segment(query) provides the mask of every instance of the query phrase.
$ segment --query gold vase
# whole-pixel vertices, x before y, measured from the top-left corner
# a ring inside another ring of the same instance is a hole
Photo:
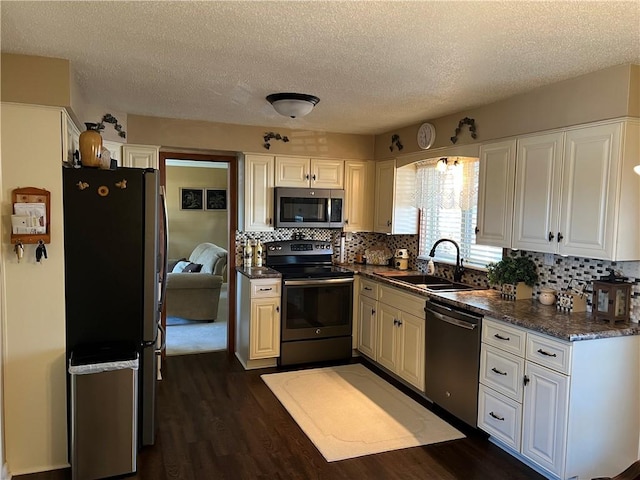
[[[102,138],[98,130],[98,124],[94,123],[85,123],[87,130],[81,133],[79,137],[80,160],[83,167],[99,167],[101,163],[102,142]]]

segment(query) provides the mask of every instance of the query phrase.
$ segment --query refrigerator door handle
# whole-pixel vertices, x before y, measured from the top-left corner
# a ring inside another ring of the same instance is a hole
[[[160,347],[155,350],[155,354],[160,354],[165,350],[166,346],[166,331],[160,323],[158,323],[158,327],[160,331],[161,335],[161,343]]]
[[[160,188],[160,196],[162,204],[163,250],[163,264],[161,280],[160,297],[158,304],[158,310],[161,315],[166,297],[168,258],[168,221],[167,206],[165,186],[161,185]]]

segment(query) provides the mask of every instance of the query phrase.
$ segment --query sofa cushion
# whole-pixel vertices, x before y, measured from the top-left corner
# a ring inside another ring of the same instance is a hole
[[[193,263],[186,260],[182,260],[177,262],[174,267],[171,273],[199,273],[202,268],[202,264]]]
[[[187,263],[189,264],[185,266],[183,270],[183,273],[196,273],[200,272],[202,268],[202,264],[191,263]]]
[[[173,273],[173,271],[175,267],[178,263],[182,261],[186,261],[187,259],[183,257],[184,258],[178,259],[176,259],[168,260],[167,265],[167,271],[171,273]]]

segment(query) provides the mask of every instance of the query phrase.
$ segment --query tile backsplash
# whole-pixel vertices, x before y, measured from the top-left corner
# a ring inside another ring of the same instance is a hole
[[[577,257],[547,256],[546,261],[544,254],[535,252],[521,252],[536,262],[539,278],[533,289],[533,296],[537,299],[542,288],[551,288],[555,290],[568,289],[570,281],[573,289],[584,289],[588,304],[587,309],[591,312],[592,281],[608,275],[611,268],[617,273],[629,279],[625,281],[633,284],[631,292],[631,321],[638,323],[640,319],[640,262],[616,262]],[[345,242],[346,263],[353,263],[357,253],[364,253],[366,249],[380,244],[387,246],[392,254],[399,248],[407,248],[410,254],[409,269],[423,271],[427,270],[427,260],[417,259],[418,247],[418,235],[390,235],[374,233],[351,233],[346,236],[351,239]],[[331,241],[334,248],[334,261],[338,263],[341,231],[333,229],[277,229],[271,232],[236,232],[236,263],[240,266],[243,246],[247,239],[263,242],[292,239],[294,233],[300,233],[305,238]],[[489,287],[485,271],[466,268],[462,282],[484,288]],[[436,262],[436,276],[453,279],[453,266]]]

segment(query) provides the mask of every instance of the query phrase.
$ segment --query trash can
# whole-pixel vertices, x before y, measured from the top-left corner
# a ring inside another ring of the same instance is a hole
[[[139,360],[137,352],[121,345],[112,344],[108,345],[86,345],[73,350],[70,355],[69,368],[71,391],[71,460],[73,480],[90,480],[133,473],[137,471],[138,423],[137,415],[138,393],[138,376]]]

